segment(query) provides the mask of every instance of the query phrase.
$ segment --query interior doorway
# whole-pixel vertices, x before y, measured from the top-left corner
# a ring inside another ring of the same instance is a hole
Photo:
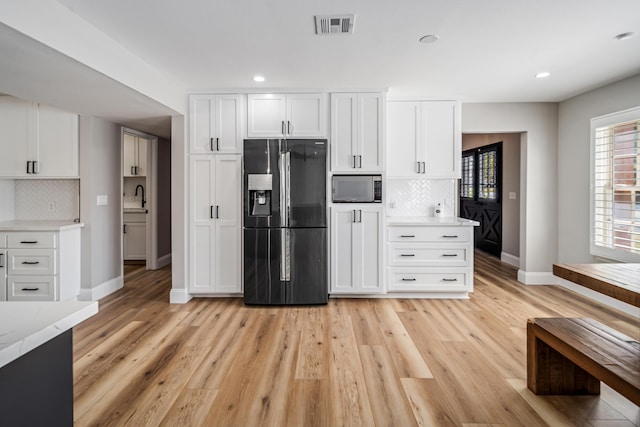
[[[475,247],[497,257],[501,257],[502,247],[502,207],[501,203],[502,185],[502,142],[464,151],[462,155],[462,176],[460,188],[460,209],[462,217],[477,221],[481,224],[474,229],[475,237]]]

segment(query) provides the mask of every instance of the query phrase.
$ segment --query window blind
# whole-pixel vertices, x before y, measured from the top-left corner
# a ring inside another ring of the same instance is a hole
[[[614,253],[640,254],[640,108],[638,108],[634,118],[628,121],[629,114],[608,116],[608,120],[592,121],[593,152],[592,189],[592,253],[614,259],[629,260],[628,257],[618,255]]]

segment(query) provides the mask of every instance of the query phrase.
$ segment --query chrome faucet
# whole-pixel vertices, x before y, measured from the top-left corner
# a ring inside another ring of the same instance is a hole
[[[141,191],[142,198],[141,203],[141,207],[144,208],[146,202],[144,192],[145,192],[144,187],[144,186],[140,184],[136,186],[134,197],[137,196],[138,196],[138,190],[140,187]]]

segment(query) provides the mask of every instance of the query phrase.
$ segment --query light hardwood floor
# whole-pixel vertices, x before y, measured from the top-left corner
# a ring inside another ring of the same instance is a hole
[[[169,305],[170,268],[147,272],[140,266],[125,266],[125,287],[100,301],[100,312],[74,329],[74,384],[76,425],[185,426],[567,426],[640,426],[640,409],[604,385],[601,396],[535,396],[526,389],[526,320],[530,317],[592,317],[640,341],[640,321],[556,286],[525,286],[515,281],[516,270],[476,251],[475,291],[469,300],[331,299],[325,307],[246,307],[240,298],[196,299],[181,305]]]

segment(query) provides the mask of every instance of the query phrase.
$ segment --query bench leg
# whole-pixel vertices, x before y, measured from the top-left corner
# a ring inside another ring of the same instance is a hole
[[[532,332],[528,331],[527,338],[527,385],[530,390],[537,395],[600,395],[600,381],[583,369],[578,366],[535,336]]]

